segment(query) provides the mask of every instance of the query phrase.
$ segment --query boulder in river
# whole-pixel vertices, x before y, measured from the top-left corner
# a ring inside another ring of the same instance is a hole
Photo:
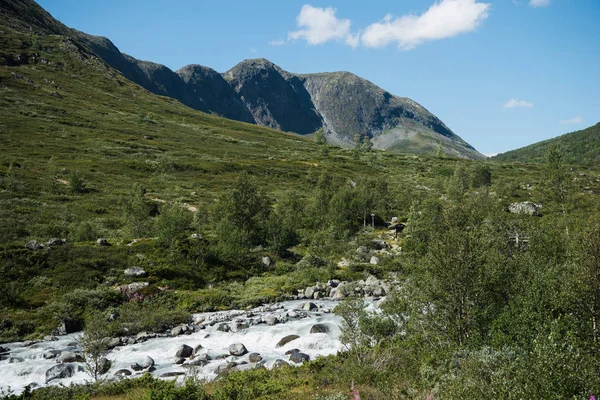
[[[263,360],[263,357],[258,353],[251,353],[248,358],[250,363],[257,363]]]
[[[143,369],[148,369],[154,366],[155,365],[155,361],[150,356],[146,356],[141,366],[142,366]]]
[[[160,377],[160,378],[164,378],[180,376],[185,375],[185,372],[175,371],[171,372],[169,372],[161,374]]]
[[[238,343],[230,345],[228,349],[230,354],[234,356],[242,356],[248,352],[248,351],[245,346],[241,343]]]
[[[187,358],[191,356],[193,354],[194,350],[193,348],[189,346],[184,344],[179,347],[175,355],[176,358]]]
[[[273,367],[274,369],[279,368],[286,366],[289,366],[289,363],[281,359],[278,359],[274,362]]]
[[[303,310],[308,311],[312,311],[318,308],[317,305],[311,302],[306,302],[302,307]]]
[[[288,335],[283,338],[277,343],[276,347],[282,347],[291,342],[299,338],[301,336],[295,335]]]
[[[46,383],[47,383],[53,380],[60,379],[68,378],[74,375],[76,371],[75,367],[71,364],[60,364],[52,367],[46,371],[45,375],[46,379]]]
[[[295,352],[290,355],[290,361],[294,362],[295,363],[300,363],[307,362],[311,359],[310,358],[307,354],[297,351],[299,352]]]
[[[310,333],[329,333],[329,328],[327,325],[323,324],[316,324],[311,327]]]
[[[84,358],[81,354],[73,352],[65,352],[60,355],[56,360],[57,363],[65,363],[80,362],[84,362]]]
[[[121,369],[117,371],[116,371],[114,375],[114,376],[118,377],[131,376],[132,374],[132,372],[127,369]]]
[[[13,364],[25,362],[23,361],[25,360],[21,357],[10,357],[8,360],[9,364]]]

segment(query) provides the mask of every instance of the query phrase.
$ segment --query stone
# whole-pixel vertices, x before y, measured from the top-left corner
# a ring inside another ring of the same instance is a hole
[[[340,283],[340,281],[336,279],[331,279],[333,280],[329,280],[327,285],[332,288],[337,288]]]
[[[134,278],[146,277],[147,273],[143,268],[139,267],[131,267],[124,270],[124,274],[129,277],[136,277]]]
[[[57,356],[61,354],[61,351],[59,350],[49,350],[42,354],[42,358],[45,359],[53,359],[57,357]]]
[[[373,288],[372,295],[376,297],[382,297],[386,295],[386,291],[380,286],[378,286]]]
[[[240,323],[235,323],[233,326],[233,331],[236,332],[241,331],[239,330],[244,330],[249,328],[249,326],[248,324]]]
[[[310,358],[307,354],[297,351],[299,352],[295,352],[290,355],[290,361],[291,361],[298,364],[305,362],[307,362],[311,359]]]
[[[248,358],[249,358],[250,363],[257,363],[263,360],[263,357],[258,353],[251,353]]]
[[[304,296],[308,299],[312,299],[314,294],[317,289],[316,287],[307,287],[304,292]]]
[[[76,370],[72,364],[60,364],[52,367],[45,372],[45,382],[47,383],[53,380],[59,379],[63,379],[71,377],[75,374]]]
[[[121,369],[117,371],[116,371],[114,375],[114,376],[118,377],[131,376],[132,374],[132,372],[127,369]]]
[[[212,360],[212,359],[208,354],[204,353],[202,354],[196,355],[194,359],[196,360],[200,360],[202,362],[208,363],[208,362]]]
[[[282,347],[291,342],[299,338],[301,336],[295,335],[290,335],[283,337],[276,345],[276,347]]]
[[[106,238],[99,238],[96,240],[96,244],[99,246],[110,246],[110,244]]]
[[[81,354],[73,352],[65,352],[58,356],[56,360],[57,363],[64,363],[81,362],[85,362],[84,358]]]
[[[270,326],[276,325],[279,321],[276,315],[267,315],[264,319],[265,323]]]
[[[285,366],[289,366],[289,362],[288,364],[286,361],[279,359],[278,359],[274,362],[273,367],[274,369],[283,367]]]
[[[180,376],[185,375],[185,372],[175,371],[171,372],[169,372],[161,374],[160,377],[160,378],[164,378]]]
[[[230,354],[236,356],[242,356],[248,352],[245,346],[241,343],[236,343],[238,344],[234,344],[230,345],[228,349]]]
[[[310,332],[311,334],[318,333],[329,333],[329,331],[330,331],[328,326],[324,324],[316,324],[312,326]]]
[[[106,358],[105,357],[101,357],[98,362],[98,373],[101,375],[105,374],[109,371],[112,364],[112,362]]]
[[[136,340],[139,341],[145,341],[152,338],[156,337],[156,334],[144,331],[139,333],[136,336]]]
[[[142,369],[148,369],[154,366],[155,365],[155,361],[149,356],[145,356],[144,360],[141,365]]]
[[[225,323],[221,323],[217,328],[217,331],[225,332],[229,332],[230,331],[230,327],[229,324]]]
[[[117,337],[118,338],[111,338],[108,343],[108,347],[111,349],[121,345],[121,338]]]
[[[174,336],[178,336],[187,332],[188,328],[188,326],[186,325],[180,325],[172,329],[171,330],[171,335]]]
[[[201,350],[202,348],[203,350],[203,346],[200,344],[198,344],[194,349],[194,355],[198,354]]]
[[[13,364],[20,363],[24,362],[24,359],[20,357],[10,357],[8,360],[9,364]]]
[[[376,250],[384,250],[389,248],[390,247],[387,242],[386,242],[383,240],[374,239],[376,240],[372,240],[372,247]]]
[[[186,360],[186,358],[185,358],[179,357],[181,358],[175,358],[174,362],[173,362],[174,364],[179,365],[184,364]]]
[[[138,292],[143,289],[149,286],[149,282],[135,282],[130,284],[121,286],[116,289],[120,290],[123,293],[128,294],[132,294]]]
[[[203,240],[203,235],[199,233],[194,233],[192,234],[191,234],[189,238],[193,240]]]
[[[80,321],[72,320],[63,320],[56,330],[57,335],[65,335],[81,331],[83,327]]]
[[[375,276],[371,275],[366,279],[365,284],[367,286],[376,286],[380,285],[380,282]]]
[[[370,264],[374,265],[378,265],[380,261],[380,259],[376,256],[372,256],[370,260]]]
[[[317,309],[318,308],[317,305],[311,302],[306,302],[302,307],[303,310],[308,311],[312,311]]]
[[[39,250],[44,248],[45,247],[35,240],[32,240],[28,242],[25,247],[30,250],[34,251],[35,250]]]
[[[60,246],[66,243],[66,239],[52,238],[46,242],[46,245],[47,247]]]
[[[285,355],[290,355],[296,352],[300,352],[300,350],[296,348],[292,349],[291,349],[285,352]]]
[[[0,354],[3,353],[8,353],[10,350],[6,347],[0,346]]]
[[[45,336],[44,336],[43,340],[48,342],[52,341],[56,341],[59,339],[56,336],[52,335],[47,335]]]
[[[523,202],[519,202],[511,203],[508,208],[509,212],[516,214],[534,216],[541,216],[539,210],[543,207],[541,204],[535,203],[528,201]]]
[[[130,368],[134,371],[139,371],[143,370],[143,367],[138,363],[134,363],[130,365]]]
[[[272,261],[270,257],[266,256],[264,257],[262,257],[262,265],[266,267],[270,267],[272,263]]]
[[[178,349],[175,355],[176,358],[187,358],[191,356],[193,354],[194,350],[193,348],[187,345],[183,344]]]

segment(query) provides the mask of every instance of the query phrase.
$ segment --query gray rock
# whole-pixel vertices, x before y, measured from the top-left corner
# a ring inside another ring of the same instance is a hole
[[[114,376],[118,377],[131,376],[132,374],[132,372],[127,369],[121,369],[117,371],[116,371],[114,375]]]
[[[268,315],[264,317],[264,319],[265,323],[270,326],[276,325],[279,321],[279,319],[274,315]]]
[[[242,356],[248,352],[245,346],[241,343],[236,343],[238,344],[234,344],[230,345],[228,349],[230,354],[236,356]]]
[[[129,277],[139,278],[142,277],[146,277],[147,273],[143,268],[139,267],[131,267],[124,270],[124,274]]]
[[[135,293],[149,286],[149,282],[136,282],[126,285],[119,286],[117,289],[121,291],[122,293],[131,294]]]
[[[24,362],[24,359],[20,357],[10,357],[8,360],[9,364],[13,364],[20,363]]]
[[[171,335],[174,336],[178,336],[187,332],[188,330],[188,326],[186,325],[179,325],[171,330]]]
[[[283,367],[285,366],[289,366],[289,362],[288,364],[286,361],[279,359],[278,359],[274,362],[273,367],[274,369]]]
[[[333,280],[329,280],[327,285],[332,288],[337,288],[340,283],[340,281],[336,279],[331,279]]]
[[[48,240],[46,244],[47,247],[60,246],[66,243],[66,239],[52,238]]]
[[[200,344],[198,344],[194,349],[194,355],[198,354],[201,350],[202,348],[203,350],[203,346]]]
[[[217,328],[217,331],[225,332],[229,332],[230,331],[230,327],[229,324],[225,323],[221,323]]]
[[[380,285],[380,281],[375,277],[371,275],[370,275],[365,282],[365,285],[368,286],[378,286]]]
[[[262,261],[263,266],[268,267],[270,267],[272,263],[272,261],[269,256],[264,256],[266,257],[263,257],[261,261]]]
[[[291,349],[285,352],[285,355],[290,355],[296,352],[300,352],[300,350],[296,348],[292,349]]]
[[[311,359],[310,358],[307,354],[300,352],[295,352],[290,355],[290,361],[294,362],[299,364],[300,363],[307,362]]]
[[[61,354],[61,350],[49,350],[44,353],[43,352],[42,358],[47,359],[53,359],[57,357],[57,356]]]
[[[63,379],[71,377],[75,374],[76,368],[71,364],[60,364],[52,367],[45,372],[45,378],[46,383],[55,380],[59,379]]]
[[[174,362],[173,362],[174,364],[179,365],[184,364],[186,360],[186,358],[185,358],[179,357],[181,358],[175,358]]]
[[[156,338],[156,334],[143,331],[145,332],[141,332],[136,335],[136,340],[138,341],[142,341],[142,342],[152,338]]]
[[[112,364],[112,362],[106,358],[104,357],[103,357],[99,359],[98,366],[98,373],[101,375],[105,374],[109,371]]]
[[[160,377],[160,378],[164,378],[180,376],[185,375],[185,372],[175,371],[171,372],[169,372],[161,374]]]
[[[316,324],[312,326],[310,332],[311,334],[318,333],[329,333],[330,330],[328,326],[324,324]]]
[[[7,347],[0,346],[0,354],[2,353],[6,353],[10,351]]]
[[[308,299],[312,299],[314,294],[317,289],[316,287],[307,287],[304,292],[304,296]]]
[[[374,239],[376,240],[372,240],[372,247],[376,250],[384,250],[389,248],[390,247],[387,242],[383,241],[385,240],[380,240]]]
[[[541,216],[539,211],[543,206],[539,204],[528,201],[523,202],[517,202],[510,204],[508,208],[509,212],[516,214],[526,215],[533,216]]]
[[[175,355],[176,358],[187,358],[191,356],[193,354],[194,350],[193,348],[189,346],[184,344],[179,347]]]
[[[308,311],[312,311],[317,309],[318,308],[317,305],[311,302],[306,302],[302,307],[303,310]]]
[[[96,244],[99,246],[110,246],[110,244],[106,238],[99,238],[96,240]]]
[[[143,369],[148,369],[154,366],[155,365],[155,361],[149,356],[146,356],[141,366],[142,366]]]
[[[44,246],[35,240],[32,240],[28,242],[25,247],[30,250],[39,250],[44,248]]]
[[[199,233],[194,233],[192,234],[191,234],[189,238],[193,240],[203,240],[203,235]]]
[[[81,362],[85,362],[84,358],[81,354],[73,352],[65,352],[58,356],[56,360],[57,363],[64,363]]]
[[[43,340],[48,342],[52,341],[56,341],[59,339],[56,336],[52,335],[46,335],[48,336],[44,336]]]
[[[374,265],[378,265],[380,261],[380,259],[376,256],[372,256],[370,260],[370,264]]]
[[[134,363],[130,365],[130,368],[134,371],[142,371],[143,369],[143,367],[138,363]]]
[[[249,358],[250,363],[257,363],[263,360],[263,357],[258,353],[251,353],[248,358]]]
[[[108,343],[108,347],[111,349],[121,345],[121,338],[119,337],[115,338],[111,338]]]
[[[374,287],[372,291],[372,295],[376,297],[382,297],[386,295],[386,293],[384,289],[380,286],[376,286],[378,287]]]
[[[281,339],[276,345],[276,347],[282,347],[291,342],[299,338],[301,336],[295,335],[288,335]]]

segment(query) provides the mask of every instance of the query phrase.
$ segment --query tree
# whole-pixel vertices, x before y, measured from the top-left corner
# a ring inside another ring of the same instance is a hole
[[[191,227],[192,220],[192,216],[190,212],[186,210],[183,206],[179,204],[173,205],[164,205],[161,210],[155,221],[155,225],[157,236],[156,243],[159,247],[168,248],[175,248],[180,241],[186,238],[187,234]]]
[[[103,318],[101,314],[96,313],[89,316],[86,320],[84,331],[79,339],[79,343],[85,356],[86,369],[88,373],[95,381],[99,380],[100,375],[106,373],[110,367],[110,362],[105,357],[109,351],[109,343],[110,339],[107,328],[107,321]]]
[[[439,142],[437,148],[436,157],[439,158],[443,158],[445,155],[445,153],[441,142]]]
[[[354,144],[353,153],[353,159],[358,160],[360,156],[360,152],[362,147],[361,136],[359,133],[355,134],[353,140]]]
[[[80,171],[75,169],[70,172],[69,177],[69,185],[73,193],[80,194],[86,192],[86,185],[85,180],[83,175]]]
[[[315,132],[314,137],[315,143],[322,146],[322,145],[326,145],[327,143],[325,132],[323,128],[321,128]]]
[[[363,151],[368,152],[372,151],[373,147],[373,143],[371,137],[367,135],[366,134],[363,138],[363,142],[362,149]]]
[[[471,187],[476,188],[490,186],[492,182],[492,174],[491,170],[489,166],[482,163],[478,163],[473,167],[471,175]]]
[[[151,205],[145,198],[145,188],[138,185],[135,185],[131,190],[128,195],[121,199],[121,203],[125,225],[128,234],[135,238],[148,236],[151,232],[152,224],[149,217],[156,212],[156,208]]]
[[[449,182],[447,191],[450,199],[456,202],[461,202],[469,186],[469,180],[464,165],[461,163],[457,163],[452,177]]]

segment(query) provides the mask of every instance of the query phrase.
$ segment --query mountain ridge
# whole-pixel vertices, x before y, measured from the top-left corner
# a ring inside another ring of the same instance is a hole
[[[355,135],[372,138],[376,149],[423,154],[434,154],[440,145],[447,156],[474,159],[480,159],[485,157],[457,135],[432,113],[413,100],[391,94],[367,80],[347,71],[306,74],[290,73],[265,58],[243,60],[224,73],[220,73],[209,67],[191,64],[174,71],[161,64],[140,60],[121,52],[109,38],[87,34],[67,27],[55,19],[32,0],[3,0],[0,4],[0,15],[14,22],[22,30],[34,30],[47,34],[61,34],[75,40],[131,81],[158,95],[171,97],[190,107],[204,112],[297,134],[308,135],[323,128],[330,143],[347,147],[353,146]]]

